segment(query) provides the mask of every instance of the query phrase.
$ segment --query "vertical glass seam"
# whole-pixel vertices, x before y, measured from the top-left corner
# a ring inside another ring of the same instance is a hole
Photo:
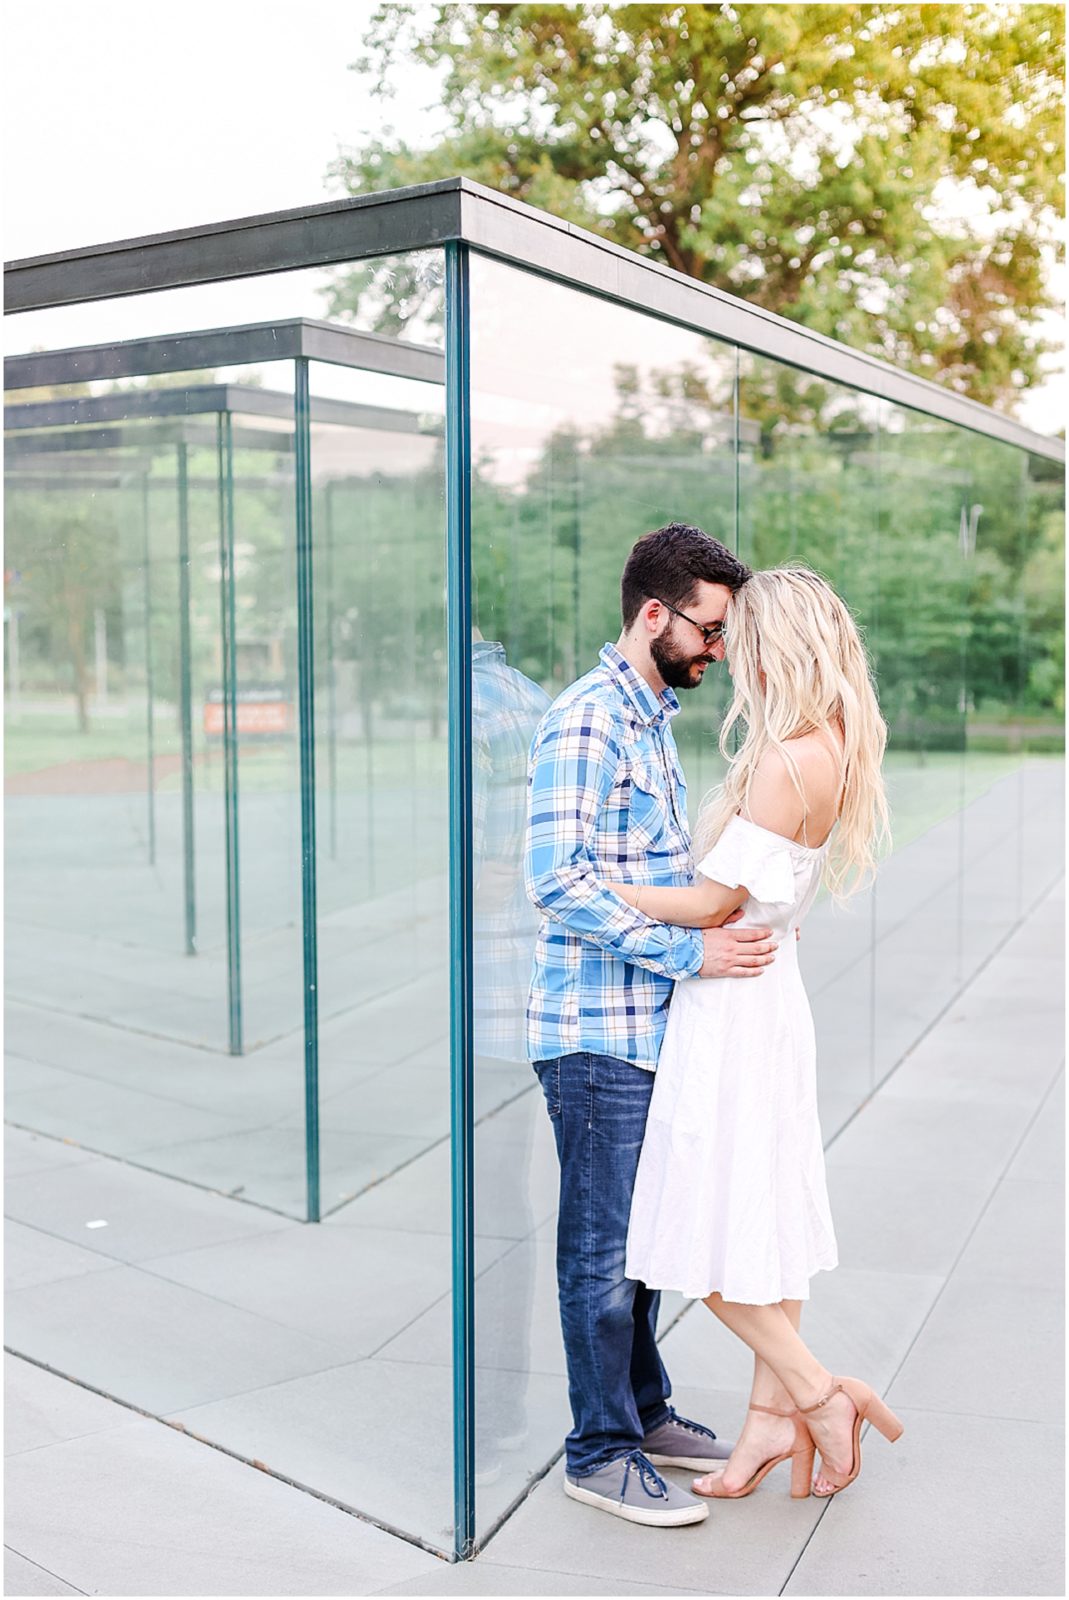
[[[307,1221],[320,1221],[320,1161],[319,1138],[316,852],[314,707],[315,703],[309,362],[305,356],[295,359],[294,427],[297,619],[298,631],[298,705],[301,839],[302,942]]]
[[[177,487],[178,531],[180,707],[182,762],[182,815],[185,948],[188,955],[197,954],[195,857],[194,776],[192,722],[191,572],[190,568],[189,521],[188,445],[184,439],[177,443]]]
[[[231,417],[225,410],[217,418],[223,728],[228,1016],[228,1053],[237,1056],[243,1054],[239,842],[237,692],[236,687],[236,612],[234,552],[233,443]]]
[[[150,498],[147,467],[141,474],[141,524],[143,555],[143,591],[144,613],[146,705],[146,776],[148,855],[149,864],[154,865],[156,861],[155,768],[154,712],[154,685],[152,635],[152,602],[150,536]]]
[[[445,245],[446,295],[446,425],[447,649],[448,660],[451,996],[450,1000],[454,1507],[454,1557],[460,1561],[474,1555],[474,1329],[472,863],[471,553],[470,322],[468,247],[452,240]]]

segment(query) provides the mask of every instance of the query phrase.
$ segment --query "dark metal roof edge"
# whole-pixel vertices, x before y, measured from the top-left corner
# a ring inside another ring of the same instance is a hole
[[[24,259],[4,269],[10,309],[14,312],[88,301],[426,248],[457,238],[490,255],[652,315],[674,321],[809,372],[1063,462],[1066,445],[957,393],[681,274],[599,236],[462,177],[321,204]],[[357,239],[347,223],[361,215],[366,221]],[[455,206],[441,204],[455,196]]]
[[[24,258],[17,258],[4,264],[4,273],[28,271],[41,266],[65,263],[97,256],[193,240],[230,232],[242,232],[288,222],[342,214],[387,204],[409,203],[429,196],[459,191],[463,188],[484,190],[463,178],[450,178],[366,195],[344,197],[310,206],[303,206],[231,219],[215,223],[200,224],[143,236],[137,236]]]
[[[1064,463],[1065,441],[1033,430],[1016,419],[939,384],[732,295],[630,251],[608,239],[467,180],[463,187],[463,236],[476,249],[528,271],[558,279],[652,315],[665,318],[808,372],[973,430]],[[575,242],[583,251],[599,251],[612,274],[641,272],[647,285],[657,283],[662,292],[652,300],[589,279],[532,252],[522,259],[508,241],[505,223],[498,238],[495,223],[507,212],[529,236],[534,225]]]
[[[191,368],[242,365],[254,362],[288,360],[301,356],[359,369],[371,362],[370,370],[439,383],[444,381],[444,353],[434,347],[392,338],[320,319],[299,318],[145,336],[119,341],[16,354],[4,359],[4,390],[170,372]]]

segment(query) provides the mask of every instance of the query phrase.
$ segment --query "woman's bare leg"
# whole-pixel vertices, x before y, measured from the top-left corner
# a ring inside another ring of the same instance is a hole
[[[736,1445],[724,1468],[705,1477],[722,1479],[727,1490],[742,1488],[764,1462],[790,1449],[795,1439],[794,1420],[761,1412],[748,1411]],[[772,1368],[761,1356],[755,1354],[753,1379],[750,1398],[751,1404],[770,1408],[775,1412],[791,1413],[795,1402]],[[794,1328],[798,1328],[801,1312],[801,1301],[783,1301],[779,1304]]]
[[[795,1302],[758,1306],[729,1302],[714,1292],[704,1302],[750,1348],[796,1407],[813,1406],[831,1387],[832,1375],[816,1358],[801,1339],[797,1325],[800,1320],[800,1304]],[[822,1457],[831,1470],[847,1474],[852,1464],[852,1431],[855,1409],[848,1397],[838,1393],[821,1411],[806,1418]],[[760,1461],[752,1463],[749,1473],[743,1474],[744,1460],[733,1457],[728,1465],[736,1468],[729,1478],[725,1469],[725,1488],[735,1488],[747,1480]],[[774,1418],[761,1419],[783,1429],[785,1442],[775,1450],[766,1450],[762,1460],[789,1447],[786,1437],[786,1423]],[[765,1375],[761,1374],[762,1393],[776,1391]],[[819,1476],[814,1485],[823,1492],[832,1486]],[[747,1420],[747,1428],[756,1417],[752,1412]],[[760,1375],[755,1363],[755,1386]]]

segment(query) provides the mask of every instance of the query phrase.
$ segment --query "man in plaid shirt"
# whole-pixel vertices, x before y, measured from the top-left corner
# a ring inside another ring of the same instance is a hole
[[[571,1497],[639,1523],[671,1527],[705,1519],[709,1507],[659,1475],[657,1465],[705,1469],[731,1452],[709,1429],[677,1416],[668,1403],[671,1389],[655,1340],[659,1295],[624,1276],[625,1248],[632,1192],[673,982],[696,975],[713,980],[756,976],[775,955],[770,930],[721,928],[701,931],[658,924],[597,885],[599,879],[684,887],[693,881],[685,785],[669,723],[680,707],[675,691],[696,688],[710,663],[723,659],[723,619],[730,596],[750,574],[726,548],[696,528],[673,523],[637,541],[622,578],[623,631],[617,643],[603,646],[598,666],[560,695],[540,721],[531,749],[525,871],[527,894],[542,913],[528,1007],[528,1050],[545,1094],[561,1165],[557,1260],[559,1295],[574,1426],[566,1442],[565,1490]]]

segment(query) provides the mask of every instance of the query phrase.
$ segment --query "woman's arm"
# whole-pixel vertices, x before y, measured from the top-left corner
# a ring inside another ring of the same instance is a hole
[[[604,879],[599,880],[599,887],[610,891],[641,912],[658,922],[692,928],[708,928],[720,926],[749,897],[746,887],[731,888],[707,878],[699,877],[698,884],[689,888],[677,888],[615,883]]]

